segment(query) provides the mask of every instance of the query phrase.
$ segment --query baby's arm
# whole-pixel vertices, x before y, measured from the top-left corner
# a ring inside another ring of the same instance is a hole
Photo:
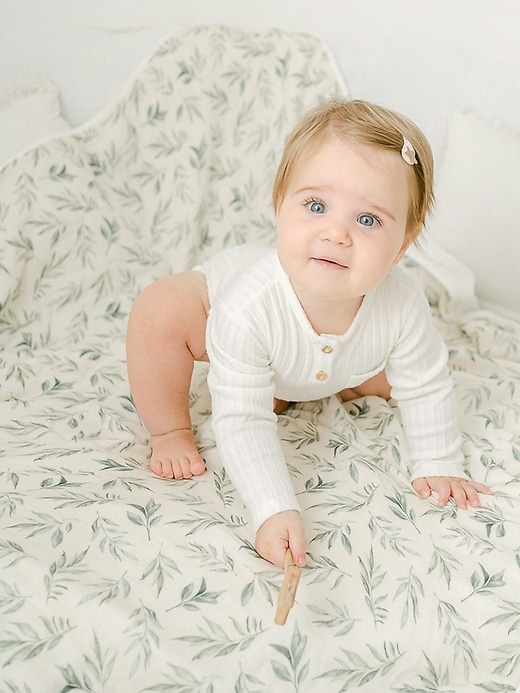
[[[392,387],[391,394],[397,401],[407,438],[412,466],[412,486],[422,498],[428,498],[433,490],[438,496],[439,505],[445,505],[452,497],[459,508],[480,507],[479,493],[491,494],[490,489],[486,485],[470,480],[465,473],[454,386],[448,370],[448,352],[445,344],[432,322],[431,313],[425,297],[421,292],[417,297],[402,324],[401,335],[389,358],[385,371]]]
[[[295,564],[301,565],[305,558],[305,544],[303,526],[297,501],[278,434],[277,419],[273,412],[274,378],[268,355],[269,349],[263,341],[269,338],[263,333],[259,339],[257,326],[219,304],[212,309],[207,331],[210,365],[208,383],[212,398],[213,412],[212,423],[219,453],[232,481],[246,506],[257,534],[256,547],[261,556],[283,568],[285,550],[290,547]]]
[[[143,291],[137,298],[131,311],[127,334],[127,361],[130,386],[137,409],[145,426],[149,432],[152,451],[150,467],[155,474],[168,478],[182,479],[203,473],[205,466],[194,441],[189,411],[189,392],[194,361],[206,359],[204,341],[207,311],[207,295],[204,276],[197,272],[185,272],[159,280]]]

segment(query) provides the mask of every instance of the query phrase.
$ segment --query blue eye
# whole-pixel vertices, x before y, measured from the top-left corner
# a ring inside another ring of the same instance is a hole
[[[371,227],[379,224],[380,223],[378,219],[372,215],[370,214],[361,214],[357,219],[358,223],[362,225],[362,226]]]
[[[310,212],[314,214],[324,214],[326,210],[325,204],[321,202],[314,200],[312,200],[308,202],[307,201],[306,205]]]

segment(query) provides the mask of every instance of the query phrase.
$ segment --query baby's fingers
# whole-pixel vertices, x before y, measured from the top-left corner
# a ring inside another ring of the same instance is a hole
[[[425,477],[421,477],[416,479],[412,482],[412,486],[418,495],[423,498],[428,498],[431,494],[431,490],[430,486],[428,482]]]
[[[463,490],[457,485],[453,485],[447,478],[441,478],[434,482],[430,481],[430,487],[438,493],[438,505],[442,507],[446,505],[452,496],[458,507],[465,508],[466,506],[466,496]]]
[[[289,548],[291,551],[293,562],[296,566],[301,567],[305,566],[306,560],[306,540],[303,531],[298,531],[294,532],[291,532],[289,538]]]
[[[451,497],[459,509],[466,509],[469,501],[470,506],[476,508],[480,507],[481,503],[478,495],[480,493],[492,495],[492,492],[486,485],[463,478],[449,477],[424,477],[413,480],[413,486],[416,491],[421,497],[426,498],[434,491],[438,497],[438,503],[441,507],[446,505]]]
[[[476,488],[472,485],[468,484],[463,486],[466,496],[468,502],[469,502],[470,506],[476,508],[480,507],[480,500]]]
[[[466,495],[471,507],[477,508],[481,506],[481,503],[478,494],[481,493],[488,495],[493,495],[493,493],[486,485],[476,482],[463,482],[464,490],[465,488]]]
[[[477,482],[471,481],[470,483],[473,488],[479,493],[482,493],[488,495],[493,495],[493,492],[490,488],[484,484]]]
[[[470,485],[462,480],[456,479],[448,483],[450,490],[446,502],[441,503],[439,494],[439,505],[446,505],[450,495],[459,509],[466,509],[468,500],[472,506],[476,507],[480,506],[477,493],[472,489]]]
[[[452,493],[450,482],[446,477],[421,477],[416,479],[412,482],[412,486],[421,498],[429,498],[433,490],[438,496],[438,504],[442,506],[446,505]]]

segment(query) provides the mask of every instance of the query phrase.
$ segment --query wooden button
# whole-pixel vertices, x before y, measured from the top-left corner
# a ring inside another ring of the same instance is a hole
[[[328,345],[322,347],[322,352],[326,354],[329,354],[333,352],[333,347],[332,347]]]
[[[328,376],[327,373],[323,372],[324,371],[319,371],[315,376],[318,381],[323,381],[327,380]]]

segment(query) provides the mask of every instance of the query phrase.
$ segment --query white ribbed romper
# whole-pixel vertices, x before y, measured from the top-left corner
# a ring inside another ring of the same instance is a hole
[[[316,400],[360,384],[384,368],[400,413],[408,444],[412,467],[412,479],[423,476],[465,476],[452,380],[448,374],[446,345],[433,325],[429,306],[423,292],[398,268],[393,268],[381,285],[365,296],[355,319],[345,334],[317,334],[310,324],[275,251],[245,245],[222,251],[196,269],[206,275],[211,306],[207,323],[206,346],[210,361],[208,381],[212,399],[212,423],[219,452],[230,477],[246,505],[256,530],[269,516],[285,510],[299,509],[278,436],[276,416],[273,412],[273,397],[293,402]]]

